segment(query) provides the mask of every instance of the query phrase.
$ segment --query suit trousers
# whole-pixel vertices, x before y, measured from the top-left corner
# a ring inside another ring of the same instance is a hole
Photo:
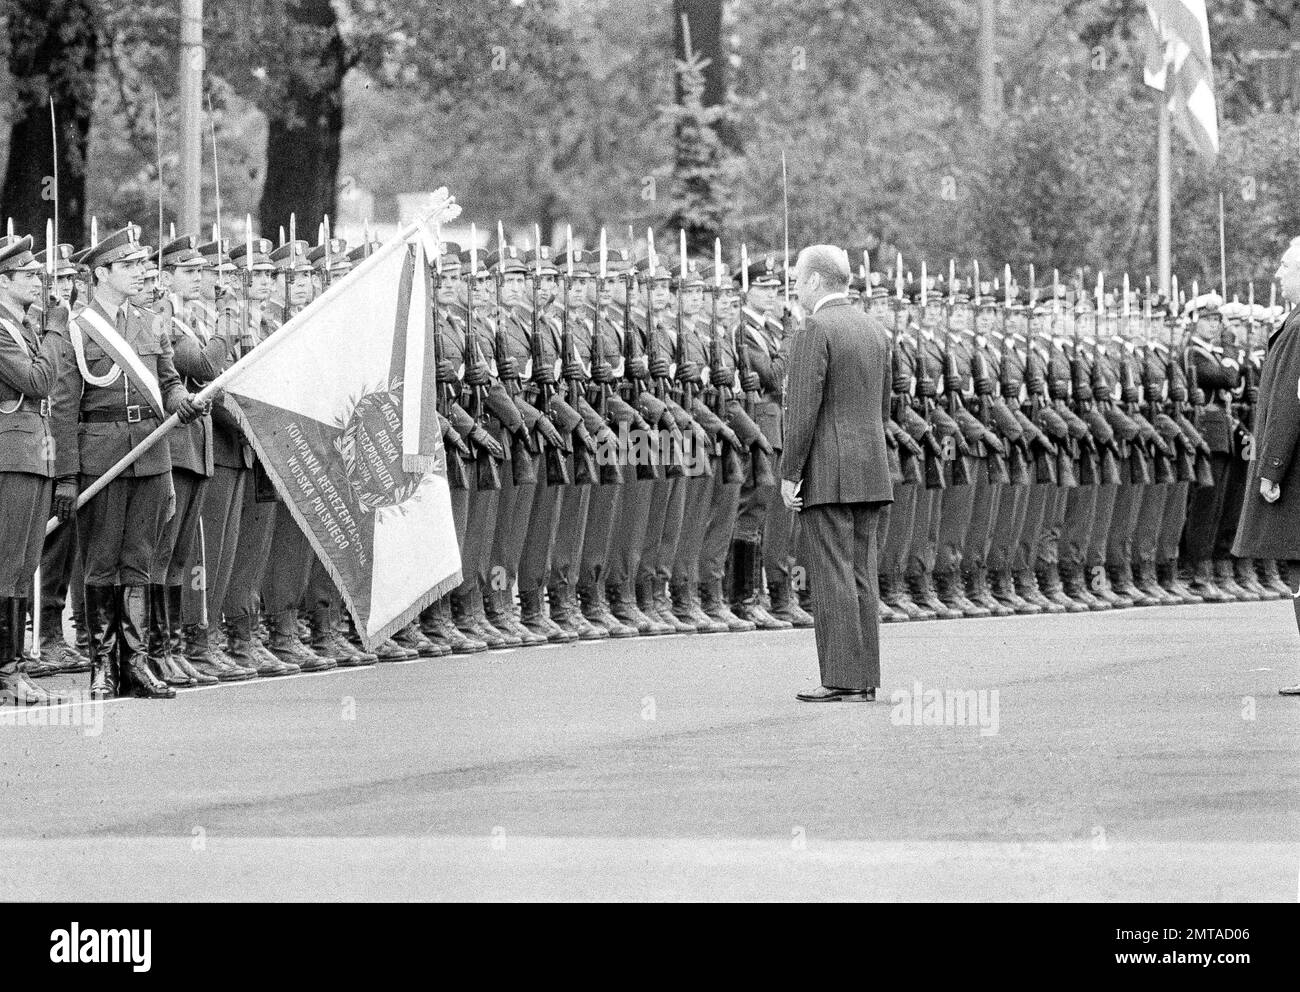
[[[172,479],[176,502],[175,513],[165,525],[161,536],[153,572],[152,582],[172,586],[183,585],[189,577],[189,571],[195,564],[199,525],[208,482],[208,477],[183,469],[172,469]]]
[[[741,482],[725,483],[719,470],[712,479],[712,491],[707,523],[700,546],[699,577],[702,583],[725,580],[727,558],[739,510]]]
[[[244,487],[243,506],[235,552],[235,559],[225,597],[222,603],[222,614],[229,621],[253,613],[255,609],[255,597],[260,594],[271,551],[271,545],[276,525],[279,506],[276,501],[257,501],[256,487],[252,482],[250,473],[250,482]]]
[[[1184,548],[1187,560],[1194,567],[1212,557],[1219,526],[1224,511],[1231,458],[1227,453],[1214,452],[1211,457],[1213,485],[1209,487],[1193,487],[1190,492],[1184,536]]]
[[[833,688],[861,690],[880,686],[879,616],[878,609],[877,550],[879,507],[873,503],[821,504],[805,507],[800,514],[801,559],[809,570],[813,612],[818,619],[815,634],[822,685]]]
[[[15,472],[0,472],[0,598],[26,598],[30,596],[34,574],[41,561],[45,540],[45,528],[51,515],[53,480],[33,473]],[[21,639],[21,632],[15,632],[15,639]],[[11,659],[0,659],[0,664],[5,664]],[[69,525],[59,529],[71,530]]]
[[[82,508],[80,526],[84,538],[85,584],[89,586],[147,586],[150,581],[167,512],[170,488],[170,472],[149,476],[120,476],[112,481]],[[80,482],[83,492],[97,477],[83,475]]]
[[[203,525],[203,543],[196,550],[196,557],[207,564],[202,586],[206,591],[210,625],[218,621],[233,572],[244,505],[244,495],[251,474],[250,470],[217,465],[214,469],[201,509]],[[198,623],[201,619],[201,605],[191,583],[186,583],[183,594],[183,614],[186,623]]]

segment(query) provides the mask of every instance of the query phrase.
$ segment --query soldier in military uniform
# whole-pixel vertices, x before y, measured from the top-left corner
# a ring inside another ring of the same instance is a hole
[[[167,521],[159,542],[150,587],[153,623],[150,639],[150,659],[168,685],[179,686],[216,683],[220,676],[194,667],[187,658],[182,636],[184,591],[187,586],[201,593],[205,577],[201,575],[199,546],[202,507],[213,471],[213,430],[211,417],[205,414],[186,426],[173,429],[166,438],[171,458],[175,511]],[[235,341],[220,334],[208,338],[203,322],[195,318],[192,304],[200,298],[204,260],[192,235],[172,240],[160,250],[162,294],[152,307],[170,338],[175,368],[187,390],[195,394],[229,367]],[[191,612],[191,623],[202,616]]]
[[[170,336],[151,315],[129,301],[140,293],[145,252],[132,225],[95,245],[86,260],[94,279],[93,299],[69,327],[78,373],[68,379],[78,416],[60,417],[57,449],[55,505],[62,508],[142,441],[167,416],[175,412],[186,425],[207,411],[186,391],[174,367]],[[148,638],[152,606],[148,588],[172,495],[170,450],[165,444],[152,447],[83,507],[86,602],[91,634],[91,696],[101,699],[127,689],[140,696],[171,699],[175,694],[148,665]]]
[[[763,576],[765,565],[771,573],[769,579],[788,589],[789,562],[783,559],[789,547],[790,513],[778,499],[779,487],[749,477],[742,487],[740,508],[732,541],[732,613],[764,630],[791,629],[792,622],[773,615],[764,605],[768,590],[764,588]],[[782,399],[787,360],[786,327],[777,293],[781,282],[774,256],[768,255],[750,265],[748,298],[742,311],[740,337],[745,346],[748,372],[742,374],[742,389],[758,395],[753,419],[773,449],[772,472],[779,479],[782,436]],[[770,539],[766,531],[769,519],[773,520]]]
[[[54,696],[31,681],[21,666],[24,660],[24,635],[33,576],[41,559],[46,522],[50,515],[56,467],[56,426],[52,420],[52,397],[58,395],[61,380],[68,381],[68,309],[57,300],[36,322],[29,319],[27,310],[42,297],[41,263],[33,256],[31,237],[7,238],[0,248],[0,507],[0,622],[0,704],[37,705],[51,702]],[[58,507],[61,519],[67,520],[73,511],[65,496]]]
[[[720,452],[739,449],[740,441],[729,425],[715,413],[710,374],[711,347],[718,328],[712,326],[712,309],[704,313],[706,281],[697,262],[690,261],[684,279],[679,273],[677,303],[681,314],[680,329],[673,328],[680,336],[675,343],[678,402],[703,430],[688,434],[684,476],[680,479],[681,513],[671,562],[661,559],[656,582],[668,582],[673,619],[699,633],[726,633],[727,623],[704,614],[699,598],[699,570],[700,554],[714,492],[714,476],[725,470]],[[715,272],[710,265],[711,287],[717,293],[726,271]]]
[[[271,553],[271,544],[277,521],[277,502],[273,487],[261,466],[255,462],[243,490],[243,503],[236,541],[233,567],[221,611],[226,629],[225,654],[240,667],[254,670],[259,677],[275,677],[296,674],[302,670],[296,663],[283,661],[268,650],[259,635],[258,602]],[[275,268],[269,257],[271,245],[267,239],[253,239],[251,253],[247,239],[234,244],[227,254],[240,275],[239,291],[241,296],[239,358],[261,344],[277,327],[267,306],[274,288]]]
[[[477,484],[476,457],[481,450],[489,460],[502,461],[505,451],[473,416],[462,402],[467,365],[473,372],[473,363],[465,361],[468,347],[477,345],[468,339],[460,245],[450,242],[442,244],[440,256],[435,260],[436,310],[435,346],[439,356],[436,370],[437,388],[441,391],[439,412],[452,430],[443,429],[447,448],[452,513],[459,544],[463,578],[461,587],[437,600],[420,615],[421,632],[429,639],[444,646],[457,655],[485,652],[487,643],[466,633],[453,621],[451,597],[457,592],[476,587],[483,542],[491,538],[484,525],[484,497]]]
[[[539,396],[532,394],[532,401],[544,409],[560,428],[573,423],[570,445],[574,453],[569,484],[551,487],[545,462],[538,462],[538,496],[543,487],[558,489],[555,523],[549,543],[547,585],[551,619],[565,632],[584,640],[600,640],[610,636],[633,636],[636,631],[604,612],[597,621],[586,616],[579,595],[583,558],[591,509],[602,489],[617,489],[621,471],[612,476],[598,464],[597,451],[606,460],[617,451],[617,440],[593,403],[601,384],[594,381],[598,372],[607,385],[614,381],[606,355],[607,332],[596,328],[596,313],[589,305],[590,278],[581,278],[575,265],[575,279],[564,283],[567,302],[560,299],[555,282],[558,271],[546,272],[550,250],[544,246],[530,255],[529,272],[536,273],[536,263],[541,260],[540,297],[549,303],[538,331],[545,336],[538,353],[549,365],[551,402],[543,405]],[[596,363],[595,334],[602,333],[600,363]],[[566,305],[568,340],[564,336]]]
[[[90,662],[83,652],[88,649],[88,636],[86,631],[83,572],[78,544],[78,528],[74,520],[69,526],[60,526],[46,538],[41,560],[40,580],[41,636],[39,666],[28,665],[32,675],[89,672]],[[66,307],[72,308],[77,265],[72,261],[74,247],[68,243],[54,246],[55,264],[53,299]],[[70,592],[72,600],[72,611],[76,645],[69,645],[63,635],[63,614]],[[33,322],[39,322],[41,313],[45,308],[44,301],[38,301],[28,310]],[[65,338],[64,365],[70,369],[74,362],[70,344]],[[48,265],[49,247],[35,256],[43,268]]]
[[[1214,563],[1213,552],[1229,484],[1229,469],[1233,459],[1233,437],[1230,393],[1239,386],[1240,366],[1235,360],[1224,355],[1219,340],[1222,327],[1221,300],[1216,294],[1208,294],[1188,302],[1192,332],[1185,358],[1190,377],[1191,400],[1196,412],[1194,423],[1210,449],[1211,485],[1195,485],[1190,492],[1183,549],[1186,562],[1193,574],[1191,589],[1208,602],[1225,602],[1240,598],[1255,598],[1236,587],[1231,562]]]
[[[637,446],[637,440],[650,438],[653,430],[645,417],[629,403],[648,369],[643,357],[628,361],[627,344],[639,353],[641,337],[633,322],[628,290],[635,285],[635,269],[629,247],[608,249],[605,278],[600,280],[599,266],[591,272],[591,257],[576,250],[561,258],[556,265],[566,272],[569,257],[574,259],[574,280],[587,284],[587,301],[593,309],[592,395],[598,407],[601,402],[620,427],[618,455],[621,483],[608,482],[592,489],[580,566],[579,593],[583,614],[592,623],[602,626],[612,638],[651,633],[651,620],[637,608],[634,584],[627,579],[625,552],[628,526],[644,506],[645,480],[639,477],[649,466],[639,467],[637,453],[648,453],[648,448]],[[594,345],[600,343],[601,361],[595,361]]]
[[[649,603],[649,589],[641,574],[642,559],[655,503],[664,499],[666,468],[659,459],[664,431],[671,437],[674,429],[667,408],[652,382],[666,380],[669,372],[668,360],[659,347],[651,348],[651,328],[655,326],[654,308],[666,305],[670,278],[658,256],[647,254],[628,270],[636,282],[629,280],[623,307],[623,326],[619,328],[620,353],[623,357],[623,398],[639,412],[654,431],[659,450],[651,452],[633,445],[633,462],[645,461],[649,469],[636,466],[626,473],[622,488],[619,524],[612,533],[607,564],[606,590],[612,614],[621,622],[637,629],[640,634],[654,636],[671,633],[676,628],[644,610]]]

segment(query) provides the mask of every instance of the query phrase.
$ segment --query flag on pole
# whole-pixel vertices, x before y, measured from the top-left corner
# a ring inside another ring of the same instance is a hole
[[[424,347],[433,334],[425,238],[416,224],[374,253],[239,363],[223,384],[225,396],[284,503],[338,587],[366,646],[381,641],[408,624],[420,611],[461,581],[461,566],[435,398],[433,349]]]
[[[1216,97],[1214,88],[1209,31],[1205,0],[1146,0],[1147,12],[1151,23],[1150,42],[1144,76],[1146,85],[1165,93],[1174,125],[1201,155],[1215,157],[1219,150]]]

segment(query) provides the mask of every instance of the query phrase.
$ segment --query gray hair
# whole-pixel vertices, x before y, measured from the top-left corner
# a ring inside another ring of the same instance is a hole
[[[796,264],[796,269],[810,274],[815,273],[820,275],[824,286],[831,291],[840,291],[847,287],[851,279],[850,265],[847,253],[843,249],[833,245],[822,244],[805,247],[799,254]]]

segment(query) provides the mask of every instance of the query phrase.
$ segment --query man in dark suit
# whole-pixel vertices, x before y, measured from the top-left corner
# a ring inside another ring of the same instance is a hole
[[[799,299],[809,314],[804,328],[796,334],[789,367],[786,400],[782,496],[787,506],[799,512],[803,560],[809,571],[821,681],[819,689],[797,695],[801,701],[872,701],[880,683],[877,566],[877,518],[882,507],[893,501],[883,425],[889,414],[891,380],[889,335],[881,324],[851,304],[846,294],[851,273],[846,252],[832,245],[806,247],[797,258],[796,275]]]
[[[1294,239],[1284,255],[1275,276],[1280,283],[1283,295],[1293,307],[1283,324],[1270,336],[1258,387],[1258,404],[1255,412],[1254,457],[1250,463],[1246,490],[1232,555],[1243,558],[1275,559],[1286,562],[1287,577],[1298,626],[1300,622],[1300,309],[1294,307],[1300,299],[1300,238]],[[1300,695],[1300,683],[1280,688],[1282,695]]]

